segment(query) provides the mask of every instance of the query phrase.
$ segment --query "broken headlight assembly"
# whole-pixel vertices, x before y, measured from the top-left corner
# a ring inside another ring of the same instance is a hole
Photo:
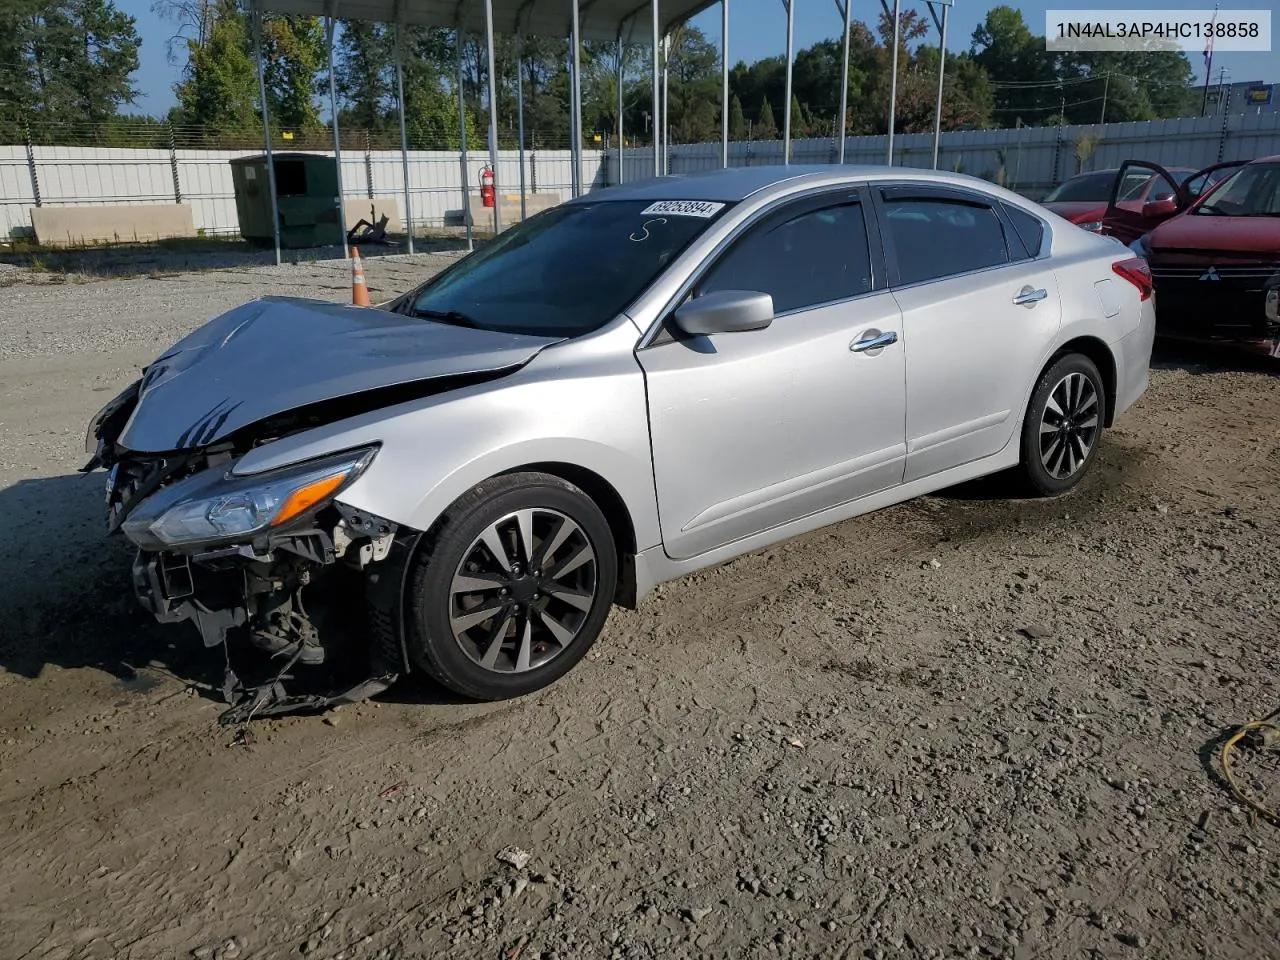
[[[122,526],[129,539],[144,550],[180,549],[250,541],[307,515],[330,501],[364,472],[376,455],[377,447],[366,447],[254,475],[241,476],[210,469],[164,488],[139,504]]]

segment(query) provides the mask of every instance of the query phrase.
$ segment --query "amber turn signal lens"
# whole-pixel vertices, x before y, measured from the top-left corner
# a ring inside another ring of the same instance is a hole
[[[348,474],[345,472],[315,481],[293,491],[287,498],[271,522],[270,526],[277,526],[291,520],[331,495],[342,485]]]

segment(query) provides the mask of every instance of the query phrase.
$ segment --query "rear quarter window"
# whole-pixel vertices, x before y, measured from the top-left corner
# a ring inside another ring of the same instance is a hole
[[[1014,249],[1015,259],[1032,258],[1037,257],[1042,247],[1044,236],[1044,224],[1040,219],[1016,206],[1004,204],[1004,209],[1015,230],[1015,236],[1011,245]],[[1021,241],[1024,257],[1017,257],[1017,241]]]

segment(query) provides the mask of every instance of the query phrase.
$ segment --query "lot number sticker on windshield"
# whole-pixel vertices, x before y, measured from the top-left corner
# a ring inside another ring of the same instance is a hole
[[[662,201],[652,204],[641,212],[641,216],[647,216],[669,215],[708,218],[712,217],[724,207],[724,203],[701,201]]]

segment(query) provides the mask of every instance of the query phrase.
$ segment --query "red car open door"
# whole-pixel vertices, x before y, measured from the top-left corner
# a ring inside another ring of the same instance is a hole
[[[1180,182],[1162,166],[1148,161],[1128,160],[1121,165],[1114,180],[1103,221],[1103,231],[1116,237],[1127,245],[1186,208],[1220,180],[1212,175],[1218,171],[1242,165],[1248,161],[1229,161],[1216,164],[1198,171]],[[1144,173],[1159,179],[1158,183],[1128,199],[1121,195],[1121,187],[1137,173]]]
[[[1179,211],[1180,186],[1177,180],[1161,166],[1146,161],[1126,160],[1120,167],[1114,180],[1103,220],[1103,231],[1117,238],[1127,245]],[[1131,180],[1134,174],[1145,172],[1161,181],[1149,189],[1139,191],[1134,199],[1125,199],[1121,192],[1122,186]]]

